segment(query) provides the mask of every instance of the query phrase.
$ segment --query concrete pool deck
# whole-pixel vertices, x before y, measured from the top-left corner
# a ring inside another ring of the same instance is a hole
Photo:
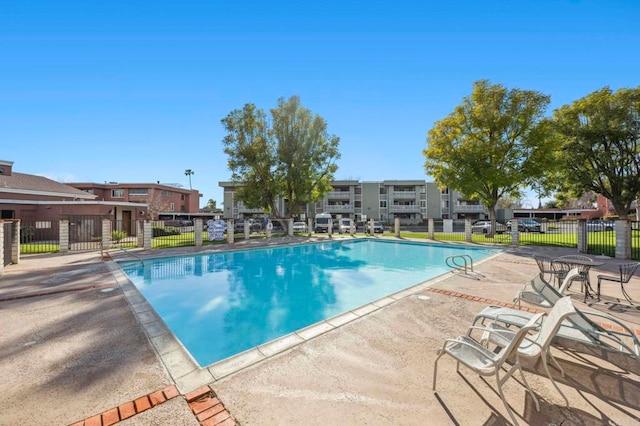
[[[0,372],[5,382],[0,397],[0,424],[109,424],[128,412],[131,416],[117,424],[234,424],[250,425],[347,424],[503,424],[509,418],[491,380],[485,381],[463,367],[456,375],[454,360],[444,357],[439,364],[437,393],[431,390],[434,359],[444,339],[464,333],[475,314],[491,302],[509,303],[518,289],[539,270],[530,255],[536,252],[550,255],[576,253],[572,250],[537,247],[514,249],[475,266],[484,277],[479,280],[449,273],[411,292],[385,302],[371,310],[297,345],[287,348],[234,373],[214,375],[209,369],[189,369],[178,357],[176,343],[168,340],[158,344],[146,325],[156,320],[134,301],[113,262],[103,262],[99,253],[23,257],[20,264],[8,266],[0,282]],[[554,376],[571,403],[567,407],[538,364],[524,366],[526,376],[541,403],[541,412],[536,412],[518,377],[505,383],[506,398],[523,424],[636,424],[640,416],[640,373],[635,363],[627,370],[597,357],[554,348],[567,376]],[[640,329],[640,307],[617,301],[621,294],[615,283],[604,283],[602,300],[589,307],[616,316],[636,330]],[[197,252],[193,247],[174,251],[135,251],[143,257]],[[605,266],[591,270],[592,281],[598,272],[611,272],[618,260],[604,258]],[[627,288],[634,299],[640,301],[640,278],[634,277]],[[577,307],[584,308],[579,288],[570,292]],[[114,259],[127,254],[112,251]]]

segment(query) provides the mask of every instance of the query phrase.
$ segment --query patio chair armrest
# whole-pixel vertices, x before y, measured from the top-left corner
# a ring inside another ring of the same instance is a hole
[[[590,333],[613,340],[618,344],[626,348],[640,360],[640,342],[637,335],[624,323],[617,319],[609,315],[598,313],[599,312],[581,310],[581,313],[587,316],[591,316],[606,319],[606,321],[613,323],[620,327],[623,331],[603,328],[602,326],[603,332],[595,332],[592,330],[586,330]],[[634,349],[628,348],[628,345],[617,336],[622,336],[632,340],[633,342]]]
[[[634,332],[624,323],[616,318],[609,315],[591,311],[587,311],[581,310],[582,313],[587,316],[593,316],[605,319],[609,322],[614,323],[622,328],[627,333],[623,333],[619,331],[613,330],[606,330],[612,332],[617,334],[626,335],[628,334],[629,336],[634,338],[634,340],[638,341],[638,339]]]
[[[440,354],[446,352],[446,348],[449,343],[453,343],[465,346],[470,349],[486,357],[485,349],[476,342],[476,344],[469,343],[462,340],[454,339],[449,338],[445,340],[442,347],[438,352]],[[486,360],[495,366],[497,364],[493,359],[486,358]],[[455,355],[454,358],[459,359]]]
[[[527,322],[533,317],[525,315],[520,315],[516,313],[498,313],[495,317],[495,321],[506,323],[510,323],[508,321],[504,321],[499,318],[503,317],[515,317],[523,319]]]

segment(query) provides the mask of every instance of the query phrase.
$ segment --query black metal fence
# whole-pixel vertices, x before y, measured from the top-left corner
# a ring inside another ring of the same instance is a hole
[[[56,220],[52,221],[20,221],[20,254],[32,254],[56,252],[60,251],[59,240],[60,242],[59,221]]]
[[[100,250],[102,241],[102,222],[105,217],[100,215],[63,215],[60,220],[67,220],[69,226],[68,231],[69,251],[77,251]]]
[[[193,222],[189,221],[152,221],[152,248],[165,248],[191,246],[195,246],[195,235]]]

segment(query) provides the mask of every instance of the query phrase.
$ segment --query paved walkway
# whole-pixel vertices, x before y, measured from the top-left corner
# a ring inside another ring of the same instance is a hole
[[[538,269],[530,257],[531,250],[550,250],[537,248],[506,253],[475,267],[484,276],[479,280],[449,273],[408,297],[393,301],[364,316],[264,361],[217,381],[194,382],[190,390],[177,386],[163,359],[150,342],[107,263],[96,253],[22,258],[20,265],[9,265],[0,281],[0,374],[5,383],[0,398],[0,424],[52,424],[56,425],[157,424],[186,425],[240,424],[244,425],[385,424],[503,424],[508,417],[493,385],[463,369],[456,375],[454,362],[444,359],[440,362],[437,393],[430,391],[435,352],[445,338],[463,333],[475,313],[490,303],[508,303],[516,292]],[[555,351],[567,374],[556,379],[571,401],[569,409],[537,365],[527,365],[527,378],[541,400],[542,410],[536,413],[518,380],[506,382],[507,399],[524,424],[633,424],[640,419],[640,373],[573,351]],[[603,288],[604,299],[589,308],[615,315],[640,330],[640,308],[618,300],[619,290],[614,283]],[[640,284],[635,277],[629,288],[633,299],[640,300]],[[613,270],[614,260],[607,260],[601,270]],[[573,294],[576,305],[583,307],[580,293]]]

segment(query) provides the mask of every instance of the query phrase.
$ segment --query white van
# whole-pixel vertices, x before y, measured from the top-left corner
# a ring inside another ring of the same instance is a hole
[[[346,233],[350,233],[351,231],[351,219],[349,218],[340,218],[338,224],[338,232],[341,234]]]
[[[332,221],[332,217],[330,213],[320,213],[315,216],[314,232],[316,233],[325,232],[329,233],[329,225]]]

